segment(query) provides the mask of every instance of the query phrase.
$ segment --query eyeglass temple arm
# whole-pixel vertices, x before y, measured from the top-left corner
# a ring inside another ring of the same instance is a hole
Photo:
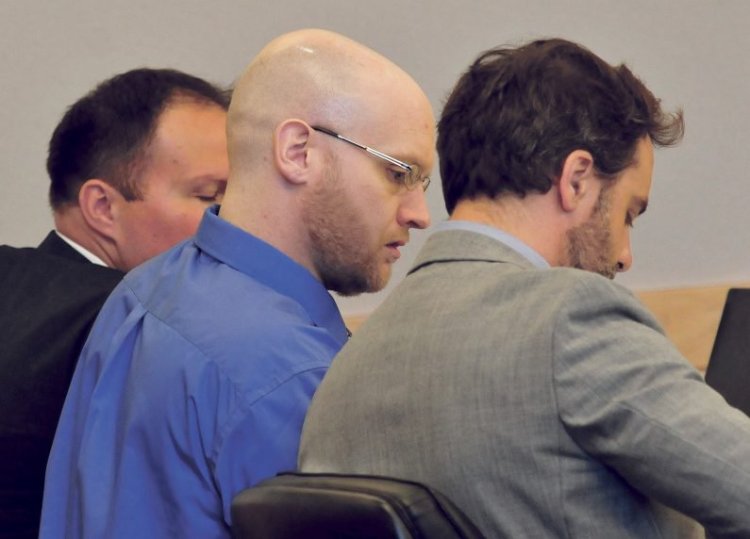
[[[357,147],[390,163],[410,171],[412,170],[412,166],[379,151],[364,145],[326,128],[318,126],[312,128],[328,135],[339,139]]]

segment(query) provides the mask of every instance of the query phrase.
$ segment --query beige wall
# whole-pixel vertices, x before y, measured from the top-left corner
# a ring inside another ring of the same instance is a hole
[[[391,0],[356,2],[348,0],[218,0],[65,0],[0,1],[0,103],[0,168],[3,190],[0,199],[0,243],[27,245],[39,243],[52,224],[46,202],[47,179],[44,165],[48,137],[67,106],[98,82],[118,72],[139,66],[173,66],[228,85],[265,42],[281,32],[305,26],[324,27],[350,35],[394,59],[421,83],[438,113],[457,77],[480,51],[504,43],[516,43],[540,36],[562,36],[585,44],[611,63],[626,61],[668,106],[683,105],[687,123],[686,140],[677,148],[657,152],[654,185],[648,212],[639,220],[634,233],[635,269],[617,280],[636,290],[696,286],[750,280],[750,242],[747,143],[750,138],[750,70],[746,56],[750,46],[750,2],[739,0],[708,2],[701,0],[578,0],[569,3],[544,0]],[[393,286],[382,293],[337,299],[345,315],[371,312]],[[415,233],[395,269],[393,285],[403,277],[427,233]],[[445,217],[437,167],[427,199],[435,222]]]

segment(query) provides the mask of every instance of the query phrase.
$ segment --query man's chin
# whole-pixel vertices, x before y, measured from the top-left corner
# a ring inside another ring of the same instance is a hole
[[[392,263],[386,263],[380,267],[377,276],[373,276],[370,280],[370,288],[366,291],[372,293],[374,292],[378,292],[384,289],[390,280],[392,273]]]
[[[372,272],[367,275],[361,273],[356,275],[349,273],[345,279],[338,278],[335,282],[330,282],[330,286],[326,285],[328,289],[337,292],[340,296],[350,297],[359,295],[363,293],[371,293],[378,292],[385,288],[390,279],[391,273],[391,264],[385,264],[378,273]]]

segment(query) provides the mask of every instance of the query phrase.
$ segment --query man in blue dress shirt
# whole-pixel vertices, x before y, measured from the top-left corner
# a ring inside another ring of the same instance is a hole
[[[347,331],[328,289],[349,295],[383,288],[411,228],[424,228],[430,223],[424,192],[434,160],[434,120],[428,98],[408,75],[382,56],[344,37],[321,30],[302,30],[277,38],[263,49],[237,83],[228,115],[230,175],[222,205],[207,211],[196,236],[127,275],[106,303],[83,350],[60,420],[47,471],[41,537],[229,537],[231,500],[240,491],[280,471],[294,468],[301,427],[308,404],[331,359],[347,339]]]

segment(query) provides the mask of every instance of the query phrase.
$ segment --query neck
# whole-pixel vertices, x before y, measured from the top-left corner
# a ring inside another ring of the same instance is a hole
[[[299,196],[289,189],[282,189],[279,185],[253,184],[230,178],[219,212],[221,218],[271,245],[305,267],[316,275],[310,258],[305,225],[301,214]]]
[[[117,269],[113,256],[111,256],[107,247],[108,243],[107,239],[91,228],[87,223],[78,207],[69,207],[62,210],[55,211],[53,217],[56,230],[98,258],[108,267]]]
[[[564,255],[567,244],[566,234],[567,226],[559,214],[555,201],[554,188],[544,194],[528,194],[523,198],[513,195],[504,195],[495,199],[484,197],[459,201],[449,219],[476,222],[499,229],[519,239],[536,251],[552,266],[561,266],[564,262]]]

